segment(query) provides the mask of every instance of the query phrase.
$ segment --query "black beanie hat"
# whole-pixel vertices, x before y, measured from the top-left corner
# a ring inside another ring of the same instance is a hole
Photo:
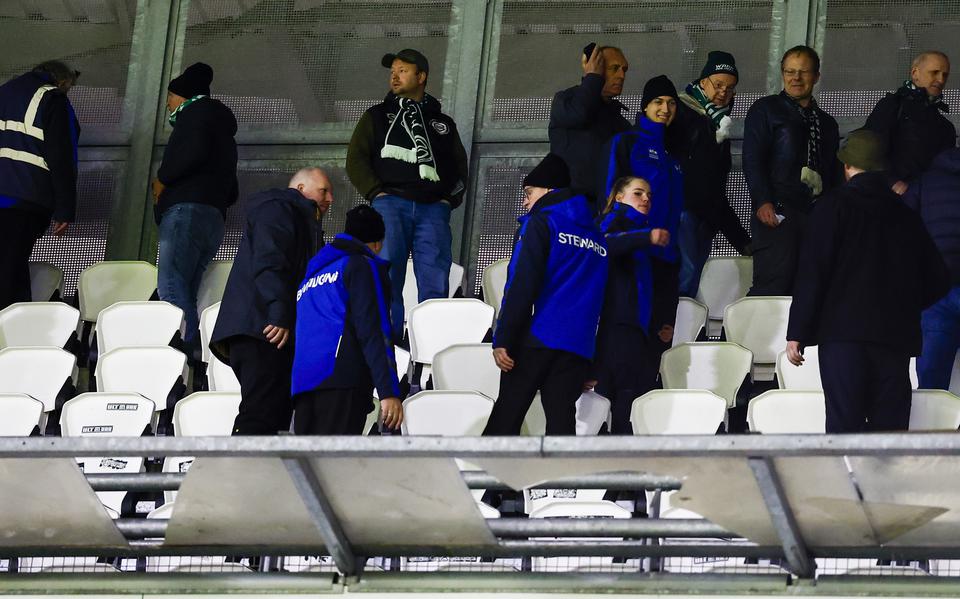
[[[715,74],[729,74],[739,79],[738,69],[737,69],[733,55],[727,52],[714,50],[709,52],[706,62],[700,74],[700,80]]]
[[[382,216],[370,206],[365,204],[361,204],[346,213],[345,233],[357,239],[363,243],[371,243],[381,241],[385,238],[385,225]]]
[[[177,95],[188,99],[197,95],[210,95],[210,85],[213,79],[213,69],[208,65],[200,61],[189,66],[180,76],[173,79],[169,82],[167,90]]]
[[[551,189],[559,189],[569,187],[570,183],[570,178],[568,166],[562,158],[556,154],[550,152],[523,180],[523,185]]]
[[[678,97],[676,89],[674,85],[666,75],[659,75],[648,80],[644,86],[641,103],[641,110],[645,109],[650,102],[655,98],[662,96],[674,97],[675,101]]]

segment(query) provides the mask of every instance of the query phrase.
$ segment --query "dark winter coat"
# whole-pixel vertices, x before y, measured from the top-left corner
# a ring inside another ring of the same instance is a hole
[[[920,313],[945,295],[949,288],[949,278],[946,267],[919,215],[908,206],[891,190],[885,173],[873,172],[856,175],[847,184],[818,200],[809,218],[802,243],[802,255],[795,283],[787,337],[806,346],[829,342],[857,342],[889,346],[916,356],[921,350]]]
[[[158,172],[158,179],[165,187],[160,195],[156,208],[157,223],[169,207],[179,203],[194,203],[214,206],[225,216],[227,208],[235,203],[238,197],[237,165],[238,159],[236,143],[234,137],[237,131],[237,122],[229,108],[217,100],[208,97],[199,99],[184,108],[178,115],[163,156]]]
[[[598,218],[599,226],[605,237],[609,253],[607,281],[600,327],[613,327],[627,325],[639,328],[646,332],[649,326],[653,302],[652,269],[649,254],[651,229],[646,216],[625,203],[614,203],[610,212]]]
[[[927,229],[949,269],[953,287],[960,284],[960,148],[950,148],[936,157],[928,170],[912,182],[903,199],[905,204],[918,211]]]

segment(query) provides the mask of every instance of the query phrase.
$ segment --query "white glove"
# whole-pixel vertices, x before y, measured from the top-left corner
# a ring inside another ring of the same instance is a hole
[[[813,197],[817,197],[822,193],[823,189],[822,179],[820,174],[814,170],[806,166],[802,167],[800,179],[802,183],[806,184],[811,190]]]
[[[718,144],[721,143],[730,137],[733,120],[728,116],[723,116],[720,121],[718,129],[716,132],[716,140]]]

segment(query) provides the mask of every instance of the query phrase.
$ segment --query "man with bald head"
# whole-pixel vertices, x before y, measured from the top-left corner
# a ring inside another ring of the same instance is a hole
[[[943,98],[943,93],[949,76],[950,64],[947,55],[939,51],[926,51],[916,57],[911,66],[910,76],[897,91],[887,94],[879,101],[867,119],[865,127],[879,134],[887,145],[887,160],[893,180],[893,190],[902,195],[912,181],[928,168],[937,154],[956,145],[956,129],[945,115],[949,109]]]
[[[241,385],[241,404],[233,429],[233,435],[267,435],[289,430],[292,408],[290,393],[293,358],[292,329],[295,323],[296,292],[310,259],[323,244],[321,220],[333,201],[331,183],[323,169],[310,167],[300,170],[291,179],[286,189],[273,189],[254,195],[245,202],[245,222],[242,239],[226,286],[219,314],[209,346],[216,357],[231,366]]]

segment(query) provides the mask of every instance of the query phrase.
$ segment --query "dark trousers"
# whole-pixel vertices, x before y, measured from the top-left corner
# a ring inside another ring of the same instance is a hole
[[[633,401],[655,387],[656,370],[652,365],[650,344],[643,330],[638,327],[616,324],[603,324],[599,332],[597,342],[597,392],[610,400],[612,415],[612,434],[629,435],[633,433],[630,417]]]
[[[826,400],[826,433],[848,433],[886,431],[904,431],[908,429],[911,404],[911,383],[909,377],[909,355],[901,350],[881,345],[865,343],[832,342],[819,344],[820,371]]]
[[[293,403],[290,395],[293,360],[293,345],[289,344],[280,350],[266,341],[244,336],[238,336],[229,340],[230,364],[241,385],[241,400],[232,435],[274,435],[281,431],[289,431]]]
[[[589,373],[589,362],[581,356],[560,350],[523,347],[510,356],[516,361],[512,371],[501,373],[499,395],[483,434],[487,436],[519,435],[523,421],[538,390],[541,394],[541,399],[546,419],[546,435],[576,435],[576,402],[582,393],[584,383]]]
[[[671,341],[664,342],[659,339],[659,331],[666,325],[671,327],[675,326],[677,308],[679,301],[680,272],[681,266],[679,262],[670,262],[656,258],[651,258],[651,269],[653,292],[652,308],[649,329],[649,363],[654,369],[654,373],[659,368],[660,358],[665,351],[671,347]]]
[[[0,282],[0,310],[13,303],[31,301],[31,288],[29,268],[29,260],[34,244],[45,232],[50,222],[49,214],[14,208],[0,209]]]
[[[778,227],[772,228],[761,223],[754,214],[752,218],[753,258],[753,282],[748,296],[791,296],[797,268],[803,229],[806,221],[806,215],[790,211]]]
[[[298,435],[362,435],[367,416],[372,408],[373,388],[334,389],[321,389],[299,394],[294,398],[294,432]]]

